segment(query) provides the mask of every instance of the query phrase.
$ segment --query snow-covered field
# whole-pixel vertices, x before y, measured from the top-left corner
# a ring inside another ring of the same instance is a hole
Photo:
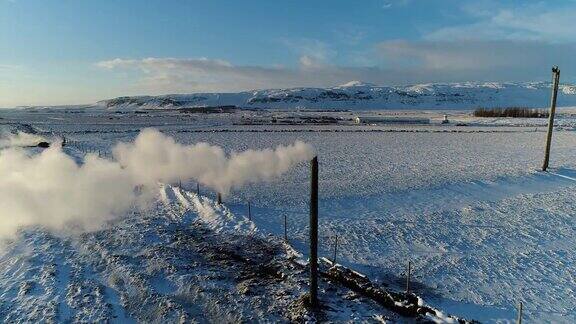
[[[338,262],[356,269],[392,289],[403,290],[406,262],[413,262],[413,290],[431,305],[455,315],[484,322],[515,321],[517,303],[524,303],[524,319],[533,322],[576,322],[576,256],[572,248],[576,243],[576,224],[573,217],[576,194],[576,121],[567,109],[559,115],[552,149],[551,170],[547,174],[538,171],[542,161],[546,119],[482,119],[470,117],[466,112],[450,112],[451,125],[440,125],[441,113],[415,112],[410,114],[431,117],[431,125],[237,125],[245,116],[266,112],[223,114],[182,114],[175,112],[154,112],[146,114],[102,112],[83,113],[60,111],[2,112],[0,122],[5,129],[17,129],[45,136],[66,136],[68,153],[80,159],[87,151],[110,157],[110,149],[117,141],[132,141],[143,127],[154,127],[184,143],[208,142],[224,147],[228,152],[267,148],[302,140],[315,146],[320,160],[320,255],[331,257],[334,237],[338,236]],[[306,255],[308,214],[308,165],[302,164],[274,181],[249,185],[224,198],[224,207],[213,205],[214,193],[201,186],[201,199],[190,193],[196,191],[196,182],[183,183],[184,192],[167,187],[158,202],[169,201],[170,208],[161,206],[120,220],[103,230],[71,238],[37,229],[23,231],[20,238],[8,244],[0,253],[0,319],[7,321],[50,319],[152,321],[166,318],[170,321],[220,318],[249,321],[267,316],[270,321],[286,320],[285,310],[301,292],[305,276],[295,269],[287,270],[294,282],[265,279],[271,283],[253,294],[226,293],[238,283],[233,271],[256,271],[251,268],[222,270],[221,251],[211,251],[222,241],[222,249],[241,249],[246,242],[233,236],[249,232],[264,238],[270,233],[281,238],[286,217],[290,243]],[[333,309],[327,318],[338,321],[349,319],[376,321],[378,313],[392,320],[404,321],[368,302],[335,304],[336,297],[347,292],[324,290]],[[197,208],[203,202],[213,208],[226,208],[215,215],[235,220],[231,227]],[[246,255],[267,264],[284,265],[282,261],[266,259],[261,250],[246,248]],[[209,267],[198,260],[208,251],[213,257]],[[253,223],[246,219],[247,201],[251,202]],[[333,116],[350,118],[349,112],[332,113]],[[232,237],[223,240],[221,229]],[[195,225],[195,217],[202,219],[202,225]]]

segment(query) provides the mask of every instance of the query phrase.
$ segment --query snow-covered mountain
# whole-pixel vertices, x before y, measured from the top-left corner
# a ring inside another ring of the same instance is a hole
[[[130,96],[101,101],[97,104],[111,109],[160,108],[180,108],[230,106],[245,108],[316,109],[348,109],[352,110],[371,109],[467,109],[481,107],[545,107],[549,105],[551,84],[547,82],[513,83],[498,83],[494,82],[482,83],[473,82],[440,84],[423,84],[403,86],[378,86],[357,81],[352,81],[340,86],[325,88],[302,88],[258,90],[233,93],[210,93],[176,94],[156,96]],[[558,106],[576,106],[576,85],[562,84],[560,88]]]

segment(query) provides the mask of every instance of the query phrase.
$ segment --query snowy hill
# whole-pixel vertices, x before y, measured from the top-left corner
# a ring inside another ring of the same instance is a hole
[[[258,90],[233,93],[210,93],[176,94],[157,96],[130,96],[101,101],[98,105],[111,109],[184,108],[201,107],[233,106],[245,108],[309,109],[349,109],[353,110],[368,109],[469,109],[479,107],[530,107],[537,108],[549,106],[551,83],[543,82],[519,83],[477,83],[423,84],[404,86],[378,86],[357,81],[352,81],[343,85],[329,88],[302,88]],[[558,106],[576,106],[576,85],[560,85]]]

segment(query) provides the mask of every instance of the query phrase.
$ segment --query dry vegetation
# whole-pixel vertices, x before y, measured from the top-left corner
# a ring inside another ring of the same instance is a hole
[[[543,109],[534,109],[518,107],[510,107],[508,108],[477,108],[474,112],[474,117],[507,117],[530,118],[548,118],[548,111]]]

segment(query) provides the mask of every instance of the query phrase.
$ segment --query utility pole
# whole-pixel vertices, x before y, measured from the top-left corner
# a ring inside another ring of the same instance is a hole
[[[310,208],[310,259],[309,263],[310,267],[310,300],[309,300],[311,307],[318,307],[318,298],[317,294],[318,286],[318,244],[318,161],[317,157],[314,157],[311,162],[311,173]]]
[[[560,69],[556,66],[552,67],[553,80],[552,91],[551,104],[549,116],[547,137],[546,144],[545,155],[543,164],[542,171],[546,171],[548,167],[549,163],[549,156],[551,147],[551,143],[553,130],[554,118],[556,106],[558,89],[559,83],[560,73]]]

